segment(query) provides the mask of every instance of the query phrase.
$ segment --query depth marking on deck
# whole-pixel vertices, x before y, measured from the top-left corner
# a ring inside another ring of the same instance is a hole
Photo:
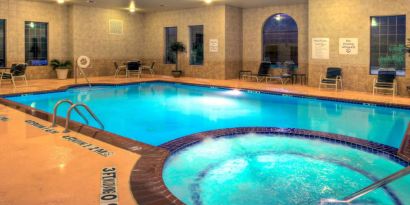
[[[115,167],[107,167],[102,169],[101,174],[101,184],[100,201],[100,205],[118,205],[117,176],[117,171]]]
[[[3,115],[0,115],[0,121],[3,122],[8,122],[9,120],[9,118]]]
[[[51,134],[55,134],[59,133],[58,131],[52,128],[50,128],[39,123],[35,121],[31,120],[26,120],[25,122],[28,124],[40,129],[46,132]]]
[[[114,153],[109,151],[105,149],[87,142],[81,140],[75,137],[67,136],[63,136],[62,139],[71,142],[80,146],[88,150],[100,155],[104,157],[109,157],[113,155]]]

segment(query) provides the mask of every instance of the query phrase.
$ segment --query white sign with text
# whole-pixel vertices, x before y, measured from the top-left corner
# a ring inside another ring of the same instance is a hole
[[[339,41],[339,54],[344,55],[358,55],[358,38],[340,38]]]
[[[312,38],[312,59],[329,59],[329,48],[330,42],[329,38]]]
[[[210,39],[209,44],[209,48],[210,52],[218,52],[219,50],[219,43],[218,39]]]

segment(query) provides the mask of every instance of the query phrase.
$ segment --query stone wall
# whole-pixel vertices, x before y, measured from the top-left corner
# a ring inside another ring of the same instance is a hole
[[[34,2],[10,0],[0,0],[0,19],[6,19],[6,58],[8,66],[15,63],[25,63],[24,27],[25,21],[48,22],[49,30],[49,59],[57,58],[60,59],[67,59],[68,48],[67,44],[68,38],[68,31],[67,22],[68,8],[57,4],[53,4]],[[53,78],[55,74],[49,66],[30,66],[27,71],[28,79],[49,78]]]
[[[120,64],[132,59],[141,59],[143,50],[143,36],[144,34],[141,14],[130,14],[129,12],[117,10],[105,9],[74,5],[69,8],[72,20],[72,42],[73,46],[71,55],[73,60],[82,55],[87,55],[92,61],[91,68],[86,71],[91,76],[100,76],[113,75],[115,71],[113,64],[115,61]],[[120,20],[123,22],[123,34],[109,34],[109,22],[111,19]]]
[[[49,59],[74,59],[81,55],[86,55],[92,58],[92,68],[87,71],[92,76],[112,75],[114,72],[113,61],[121,62],[133,59],[140,59],[148,63],[154,61],[158,64],[155,69],[158,74],[169,75],[176,65],[164,65],[164,27],[178,26],[178,40],[184,43],[189,51],[189,25],[204,25],[204,65],[197,66],[189,65],[189,52],[179,56],[180,65],[186,76],[199,78],[222,79],[231,79],[237,77],[239,70],[251,70],[256,72],[262,59],[262,29],[265,22],[272,15],[282,13],[292,16],[298,24],[299,34],[298,44],[300,72],[308,73],[310,86],[317,86],[320,74],[329,66],[339,66],[343,68],[345,89],[371,92],[372,82],[375,76],[369,74],[370,48],[370,16],[393,15],[403,14],[410,15],[410,4],[405,0],[396,0],[387,2],[383,0],[353,0],[349,1],[331,0],[311,0],[304,4],[293,4],[256,8],[242,9],[224,5],[208,6],[199,8],[131,15],[128,11],[113,10],[74,5],[59,5],[54,2],[49,3],[31,2],[20,0],[0,0],[0,18],[7,19],[7,65],[24,62],[24,21],[49,22]],[[330,60],[311,60],[311,39],[315,37],[330,37]],[[338,55],[338,38],[359,38],[359,54],[354,56]],[[29,79],[44,78],[54,78],[55,74],[48,66],[28,68]],[[121,35],[109,35],[109,19],[123,20],[125,32]],[[410,84],[410,75],[407,71],[405,77],[399,77],[400,94],[406,94],[405,87]],[[219,39],[219,52],[209,52],[209,39]],[[410,19],[407,19],[407,33],[410,28]],[[410,67],[410,60],[408,56],[405,64]]]
[[[226,54],[225,63],[225,79],[231,79],[238,78],[238,74],[240,70],[242,70],[243,41],[242,30],[242,10],[243,9],[229,6],[226,6],[225,15],[225,41],[226,39],[225,48],[225,56]]]
[[[258,72],[259,65],[262,60],[262,33],[264,24],[268,18],[273,15],[282,13],[290,15],[296,22],[298,26],[298,51],[299,55],[298,59],[300,67],[300,72],[306,72],[308,61],[308,31],[309,27],[308,14],[308,4],[295,4],[291,5],[283,5],[259,8],[244,9],[243,12],[243,70],[250,70],[254,72]]]
[[[188,9],[173,11],[159,12],[149,13],[144,15],[144,61],[149,62],[155,61],[157,64],[156,73],[166,75],[170,75],[171,71],[175,69],[175,65],[164,64],[165,40],[165,36],[164,31],[165,27],[177,27],[178,31],[178,41],[183,42],[187,48],[187,52],[179,55],[179,65],[185,76],[200,78],[225,79],[225,6],[211,6],[202,8]],[[189,65],[189,27],[195,25],[204,25],[204,65]],[[219,43],[219,52],[215,53],[209,52],[209,39],[218,39]]]
[[[352,0],[348,1],[332,0],[326,0],[325,4],[323,0],[309,0],[309,39],[317,37],[330,37],[330,60],[319,60],[311,59],[309,63],[309,85],[314,86],[318,85],[320,74],[324,72],[327,67],[332,66],[340,66],[343,70],[343,76],[345,89],[370,92],[372,89],[372,84],[373,80],[376,76],[369,74],[370,66],[370,16],[398,15],[407,15],[407,34],[410,30],[410,5],[407,0],[396,0],[392,1],[378,0]],[[359,38],[359,55],[339,55],[339,38]],[[407,70],[406,77],[398,77],[400,93],[404,95],[408,93],[405,90],[405,85],[410,85],[410,74],[408,70],[410,63],[409,57],[407,57],[406,64]],[[309,48],[309,54],[311,49],[311,44]]]

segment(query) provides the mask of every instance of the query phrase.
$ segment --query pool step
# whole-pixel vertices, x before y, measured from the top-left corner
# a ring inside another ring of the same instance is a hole
[[[410,161],[410,123],[408,127],[408,128],[404,137],[401,147],[400,147],[398,155],[404,158],[405,160]]]

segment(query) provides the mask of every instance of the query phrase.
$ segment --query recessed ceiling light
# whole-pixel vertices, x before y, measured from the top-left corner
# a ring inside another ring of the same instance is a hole
[[[57,0],[57,3],[60,4],[64,4],[65,2],[65,0]]]
[[[205,0],[206,5],[207,4],[210,4],[214,1],[212,0]]]

